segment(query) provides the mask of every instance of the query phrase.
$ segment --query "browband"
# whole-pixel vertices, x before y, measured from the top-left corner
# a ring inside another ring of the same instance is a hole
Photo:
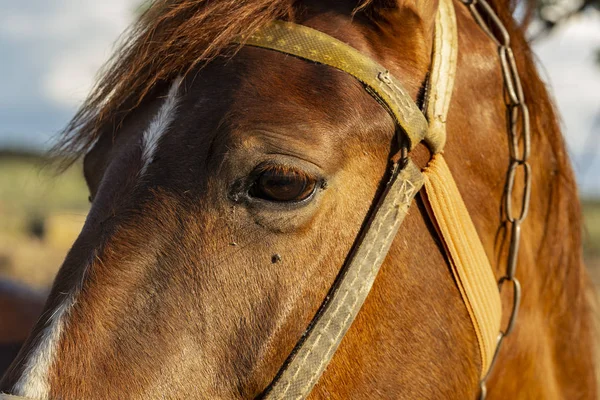
[[[370,58],[365,56],[354,48],[333,37],[309,27],[289,22],[273,21],[250,36],[239,40],[240,44],[273,50],[332,67],[347,73],[363,83],[367,92],[373,96],[388,112],[394,120],[398,127],[402,128],[408,140],[408,150],[411,150],[424,139],[435,153],[441,151],[441,145],[433,138],[428,136],[428,123],[423,114],[399,81],[390,74],[388,70]]]

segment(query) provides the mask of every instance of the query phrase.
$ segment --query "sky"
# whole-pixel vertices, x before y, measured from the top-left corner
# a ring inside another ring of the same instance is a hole
[[[53,138],[67,123],[92,87],[98,70],[111,54],[116,41],[135,15],[140,0],[32,0],[23,1],[0,0],[0,146],[47,148],[53,143]],[[594,66],[595,50],[600,48],[600,11],[591,11],[558,28],[556,32],[534,45],[541,74],[557,104],[562,119],[563,129],[583,194],[600,196],[600,67]]]

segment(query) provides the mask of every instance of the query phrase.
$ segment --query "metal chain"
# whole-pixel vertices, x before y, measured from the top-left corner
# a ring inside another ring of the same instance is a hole
[[[469,8],[475,20],[498,47],[507,99],[509,145],[510,149],[510,165],[507,172],[507,181],[505,189],[505,200],[506,224],[510,225],[509,240],[510,244],[505,274],[498,280],[499,292],[505,283],[510,283],[512,287],[512,306],[506,327],[499,332],[496,349],[489,370],[480,383],[480,400],[485,400],[487,393],[486,382],[495,364],[504,340],[513,331],[517,317],[522,294],[520,282],[515,276],[518,258],[522,223],[528,215],[531,192],[531,167],[528,161],[531,148],[530,121],[529,110],[526,104],[523,89],[512,49],[510,45],[510,35],[502,22],[486,0],[462,0]],[[523,193],[513,202],[516,177],[519,169],[522,169],[523,183]],[[516,203],[520,203],[520,211],[515,213],[513,207],[517,207]]]

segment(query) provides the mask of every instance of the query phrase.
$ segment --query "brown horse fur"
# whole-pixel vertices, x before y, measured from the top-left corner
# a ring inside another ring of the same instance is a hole
[[[46,308],[50,313],[63,301],[65,293],[75,293],[46,378],[52,399],[192,398],[254,398],[266,388],[318,308],[351,247],[383,177],[392,145],[393,123],[386,113],[351,77],[334,70],[263,49],[243,48],[234,56],[227,45],[238,33],[249,32],[273,18],[291,19],[344,40],[383,64],[417,97],[429,67],[436,2],[373,0],[368,2],[267,0],[159,1],[143,16],[134,33],[68,130],[63,148],[86,154],[85,171],[94,200],[88,220],[57,277]],[[518,273],[524,292],[516,332],[506,341],[489,382],[489,399],[596,399],[593,333],[588,281],[582,264],[579,208],[574,181],[552,107],[520,28],[511,19],[512,8],[501,0],[491,1],[510,31],[532,116],[533,188],[531,210],[524,228]],[[311,396],[315,398],[475,398],[478,392],[479,358],[473,327],[420,199],[416,200],[364,306]],[[501,211],[508,162],[506,119],[501,71],[495,46],[473,20],[466,7],[456,1],[460,48],[456,84],[448,122],[449,134],[445,154],[498,278],[505,267],[506,246]],[[305,207],[286,207],[236,201],[240,184],[263,161],[272,161],[325,179],[327,183]],[[141,177],[141,134],[163,101],[168,82],[187,71],[175,120],[160,141],[156,158]],[[12,391],[47,322],[41,320],[0,386],[0,390]],[[423,164],[427,156],[422,146],[413,154]],[[506,312],[510,298],[504,292]]]

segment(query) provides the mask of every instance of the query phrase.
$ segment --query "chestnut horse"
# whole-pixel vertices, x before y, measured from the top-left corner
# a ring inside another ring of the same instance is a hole
[[[43,315],[1,383],[0,391],[36,399],[251,398],[262,395],[315,315],[347,257],[384,178],[395,131],[393,119],[352,77],[335,69],[264,49],[230,45],[274,19],[293,21],[338,38],[386,67],[419,102],[430,66],[437,1],[393,0],[157,0],[139,21],[92,94],[65,132],[62,148],[84,157],[84,171],[92,196],[92,208],[83,229],[58,274]],[[596,399],[591,292],[582,261],[580,212],[574,179],[547,91],[536,73],[530,50],[506,0],[490,2],[509,30],[531,112],[533,184],[530,214],[522,230],[518,275],[524,290],[517,326],[503,346],[488,382],[488,399]],[[330,364],[311,394],[312,398],[474,399],[478,395],[481,365],[475,332],[440,243],[421,198],[417,198],[392,246],[370,294]],[[455,87],[447,121],[448,135],[445,155],[498,279],[506,268],[505,224],[501,212],[509,159],[503,79],[496,46],[480,28],[465,5],[456,2],[459,50]],[[430,155],[422,144],[411,153],[423,166]],[[503,292],[506,314],[511,308]]]

